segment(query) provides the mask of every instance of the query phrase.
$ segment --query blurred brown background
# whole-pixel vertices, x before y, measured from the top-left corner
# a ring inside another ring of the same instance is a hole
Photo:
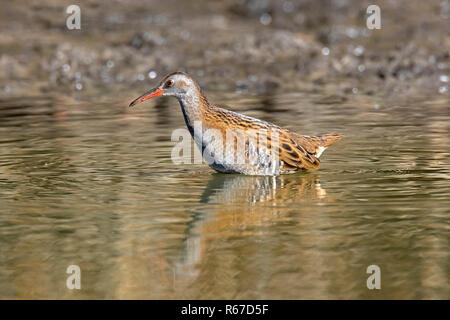
[[[41,1],[17,0],[2,2],[0,16],[0,92],[2,96],[24,96],[56,91],[71,94],[79,92],[97,94],[106,88],[120,91],[145,86],[142,81],[153,85],[164,74],[177,70],[186,71],[196,78],[204,88],[216,90],[247,90],[252,92],[287,91],[326,87],[336,92],[351,93],[354,87],[367,94],[391,94],[399,91],[411,93],[448,93],[450,35],[450,0],[423,1],[419,0],[397,1],[319,0],[315,1],[297,0],[281,1],[265,0],[150,1],[132,0],[97,1],[69,1],[57,0]],[[65,9],[71,4],[78,4],[81,9],[81,30],[67,30]],[[366,26],[366,9],[371,3],[381,7],[381,30],[369,30]]]

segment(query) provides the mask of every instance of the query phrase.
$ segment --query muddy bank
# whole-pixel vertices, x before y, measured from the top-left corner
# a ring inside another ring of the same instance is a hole
[[[448,94],[450,70],[450,1],[375,1],[381,8],[381,30],[369,30],[366,26],[366,9],[370,3],[366,1],[338,0],[334,1],[262,1],[248,0],[183,2],[179,1],[85,1],[81,3],[81,30],[67,30],[66,25],[66,1],[54,0],[44,2],[10,1],[2,5],[0,16],[0,93],[2,97],[46,94],[56,92],[74,96],[103,94],[123,96],[125,91],[134,92],[151,85],[164,74],[178,69],[192,74],[207,90],[261,92],[307,90],[327,90],[337,94],[358,94],[391,95],[396,93],[413,94]]]

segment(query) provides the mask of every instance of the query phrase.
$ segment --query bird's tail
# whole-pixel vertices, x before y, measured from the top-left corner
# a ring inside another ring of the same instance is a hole
[[[334,133],[330,134],[326,134],[322,135],[316,137],[318,141],[317,141],[319,145],[325,147],[325,148],[338,141],[342,139],[342,136],[338,134]]]
[[[310,138],[314,141],[315,147],[314,154],[318,159],[324,151],[332,144],[342,139],[342,136],[338,134],[332,133],[334,134],[326,134],[318,136],[312,137]]]
[[[333,133],[334,134],[326,134],[317,136],[313,136],[295,135],[295,138],[293,137],[297,144],[306,150],[309,154],[313,155],[317,158],[319,158],[325,149],[332,144],[342,139],[341,135]]]

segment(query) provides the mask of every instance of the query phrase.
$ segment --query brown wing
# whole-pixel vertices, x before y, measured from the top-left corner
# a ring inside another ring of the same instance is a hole
[[[315,150],[312,145],[306,144],[301,146],[296,140],[291,137],[292,133],[288,131],[280,130],[279,141],[279,159],[284,162],[284,166],[282,167],[282,171],[286,172],[293,171],[297,171],[301,169],[314,170],[319,169],[320,162],[318,158],[310,151]]]

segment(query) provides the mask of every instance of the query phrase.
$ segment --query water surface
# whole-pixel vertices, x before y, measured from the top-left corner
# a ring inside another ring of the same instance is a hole
[[[449,298],[450,146],[449,128],[450,116],[447,96],[403,98],[386,100],[371,96],[339,96],[309,93],[263,96],[238,94],[210,94],[211,100],[232,105],[233,109],[289,128],[303,134],[340,132],[345,138],[324,153],[319,171],[275,177],[255,177],[215,173],[204,164],[174,165],[171,160],[172,130],[184,127],[183,117],[175,100],[162,99],[129,109],[123,96],[99,102],[76,102],[63,97],[39,96],[33,98],[0,100],[0,298],[66,298],[223,299],[414,298]],[[66,289],[66,268],[72,264],[80,265],[82,275],[82,290]],[[366,268],[371,264],[379,265],[382,275],[382,290],[368,290]]]

